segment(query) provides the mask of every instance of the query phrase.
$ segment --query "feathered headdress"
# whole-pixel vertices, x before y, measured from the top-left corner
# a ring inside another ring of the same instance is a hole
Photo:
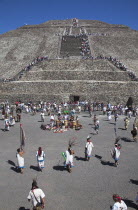
[[[78,138],[74,137],[71,139],[70,138],[68,144],[69,148],[70,148],[76,145],[77,143],[74,141]]]

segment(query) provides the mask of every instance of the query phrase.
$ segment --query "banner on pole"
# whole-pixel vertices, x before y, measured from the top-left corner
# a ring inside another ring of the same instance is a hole
[[[26,141],[25,133],[22,127],[22,124],[20,124],[20,147],[22,150],[25,146],[25,139]]]

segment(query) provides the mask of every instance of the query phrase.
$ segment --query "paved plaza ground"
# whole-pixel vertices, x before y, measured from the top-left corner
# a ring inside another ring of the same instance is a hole
[[[128,130],[124,130],[124,116],[119,116],[119,119],[117,123],[117,135],[122,137],[120,142],[122,145],[120,160],[119,165],[117,168],[113,166],[113,160],[111,157],[110,150],[113,149],[115,140],[114,123],[114,117],[111,121],[107,121],[107,116],[104,116],[100,113],[96,113],[100,121],[100,127],[99,134],[95,135],[92,118],[90,118],[88,112],[82,112],[79,116],[79,120],[83,127],[79,132],[71,129],[63,133],[53,133],[53,131],[45,131],[40,129],[40,112],[33,116],[29,114],[22,113],[22,122],[26,137],[26,142],[24,158],[25,158],[25,167],[24,174],[17,173],[14,166],[17,162],[16,157],[16,151],[20,144],[20,124],[16,123],[14,127],[11,127],[9,132],[5,132],[2,130],[4,127],[4,121],[0,120],[0,158],[1,162],[0,179],[0,210],[5,210],[32,209],[31,203],[28,202],[27,197],[30,190],[33,178],[37,178],[38,185],[44,192],[46,196],[46,210],[109,210],[111,205],[113,205],[112,195],[115,193],[119,194],[125,200],[128,205],[128,209],[132,210],[137,208],[134,202],[138,188],[138,165],[137,163],[138,155],[137,151],[138,143],[134,143],[130,132],[134,121],[134,117],[131,118]],[[73,169],[72,173],[68,173],[63,166],[63,160],[61,153],[67,149],[69,139],[74,137],[76,137],[76,146],[74,146],[75,153],[74,162],[75,167]],[[42,173],[37,171],[36,152],[39,146],[41,146],[45,152],[46,156],[45,161],[45,168]],[[92,154],[93,155],[89,162],[84,160],[84,151],[87,135],[91,135],[94,146]],[[49,122],[50,117],[46,116],[45,123]]]

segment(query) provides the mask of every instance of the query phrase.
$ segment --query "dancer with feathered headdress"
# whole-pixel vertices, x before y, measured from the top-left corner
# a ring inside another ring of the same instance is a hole
[[[74,150],[71,148],[76,145],[76,144],[75,140],[77,139],[73,138],[71,139],[70,139],[68,144],[68,148],[64,153],[63,151],[62,155],[64,159],[65,160],[64,165],[67,169],[67,170],[70,174],[72,170],[72,167],[74,167],[73,156],[74,154]]]

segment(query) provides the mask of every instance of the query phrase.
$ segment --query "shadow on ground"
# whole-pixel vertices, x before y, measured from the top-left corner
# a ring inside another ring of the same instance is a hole
[[[13,166],[17,166],[16,165],[13,161],[9,160],[7,161],[8,163],[9,164]]]
[[[27,209],[25,207],[20,207],[18,210],[31,210],[27,208]]]
[[[16,167],[11,167],[10,169],[17,173],[20,173],[19,169]]]
[[[95,153],[95,157],[100,160],[101,164],[104,165],[108,165],[114,167],[115,167],[114,163],[113,163],[109,161],[102,160],[102,156],[96,155]]]
[[[93,133],[89,133],[92,135],[96,135],[98,134],[91,132]]]
[[[121,140],[125,142],[134,142],[129,138],[125,137],[121,137]]]
[[[18,168],[17,168],[15,163],[13,161],[9,160],[8,161],[7,160],[8,164],[12,165],[12,167],[10,167],[10,169],[17,173],[19,173],[20,172]]]
[[[86,117],[90,118],[90,116],[83,116],[81,117]]]
[[[128,208],[130,207],[134,209],[138,209],[137,206],[133,201],[126,198],[122,200],[126,203],[126,204]]]
[[[101,160],[101,164],[104,165],[108,165],[114,167],[115,167],[114,163],[112,163],[109,161]]]
[[[121,130],[127,130],[124,128],[117,128]]]
[[[129,179],[131,180],[129,181],[133,184],[138,185],[138,180]]]
[[[36,166],[31,165],[30,168],[31,169],[38,171],[40,171],[38,167]]]
[[[86,158],[85,157],[81,157],[75,156],[74,159],[75,157],[77,161],[78,160],[79,162],[79,160],[84,161],[86,161]]]
[[[95,153],[95,157],[100,160],[102,159],[102,156],[96,155]]]
[[[115,125],[117,123],[108,123],[111,124]]]
[[[53,169],[59,171],[65,171],[67,169],[63,166],[59,166],[57,165],[58,166],[53,166]]]
[[[5,132],[7,130],[3,129],[0,129],[1,131]]]

